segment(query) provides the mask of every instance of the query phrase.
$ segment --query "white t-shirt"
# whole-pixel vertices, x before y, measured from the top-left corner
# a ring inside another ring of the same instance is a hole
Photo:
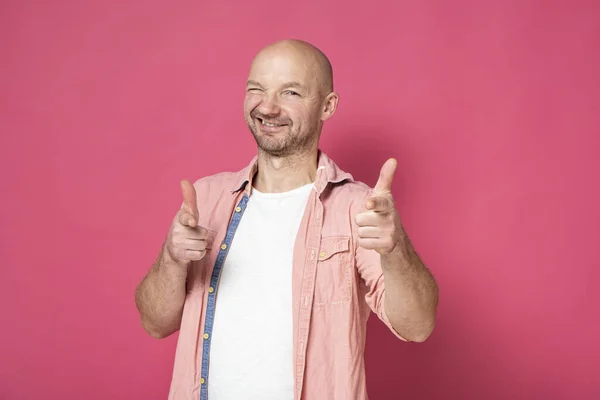
[[[210,352],[208,383],[209,400],[292,400],[294,396],[292,308],[292,267],[294,243],[310,192],[314,185],[310,184],[284,193],[263,193],[253,190],[235,235],[221,273],[217,294]]]

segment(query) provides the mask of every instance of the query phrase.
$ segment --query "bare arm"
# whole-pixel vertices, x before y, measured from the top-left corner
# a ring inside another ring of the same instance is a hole
[[[394,331],[406,340],[420,342],[426,340],[434,329],[438,299],[438,287],[432,275],[418,256],[402,226],[391,191],[391,185],[397,162],[393,159],[387,161],[382,168],[378,182],[365,203],[366,210],[355,217],[358,228],[358,258],[365,277],[367,269],[373,271],[372,265],[381,264],[379,275],[375,273],[368,274],[369,285],[373,287],[377,286],[377,280],[383,275],[384,288],[383,307],[378,302],[375,306],[381,317],[386,317]],[[378,255],[364,250],[375,250]],[[371,266],[365,270],[365,265]]]
[[[386,314],[394,329],[402,336],[412,341],[420,342],[426,340],[435,327],[436,312],[438,301],[438,288],[434,278],[418,256],[408,238],[401,227],[402,234],[395,247],[390,253],[381,255],[381,262],[385,284],[385,289],[384,305]]]
[[[143,328],[154,338],[164,338],[177,331],[180,325],[186,291],[187,268],[176,264],[163,248],[149,272],[137,288],[135,295],[136,305],[140,314]]]
[[[198,213],[196,192],[192,184],[185,180],[181,183],[184,200],[182,207],[174,218],[162,249],[157,259],[148,273],[138,286],[135,293],[136,305],[140,314],[142,326],[152,337],[159,338],[167,337],[178,330],[180,326],[186,293],[186,283],[188,268],[191,262],[202,259],[206,253],[206,240],[208,231],[198,225]]]

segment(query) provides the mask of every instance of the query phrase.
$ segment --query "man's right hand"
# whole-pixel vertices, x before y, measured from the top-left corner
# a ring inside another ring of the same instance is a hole
[[[194,186],[188,180],[181,180],[181,187],[184,201],[182,207],[176,215],[171,225],[165,245],[165,249],[169,257],[177,264],[186,267],[190,261],[197,261],[202,259],[206,253],[206,240],[208,231],[204,228],[198,225],[199,212],[197,205],[197,198]]]

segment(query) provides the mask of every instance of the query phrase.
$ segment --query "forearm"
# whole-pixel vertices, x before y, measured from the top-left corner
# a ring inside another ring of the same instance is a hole
[[[167,253],[163,250],[147,275],[141,282],[136,291],[136,304],[141,316],[142,327],[154,338],[164,338],[178,330],[180,326],[182,314],[186,293],[186,285],[187,269],[182,267],[171,260]]]
[[[382,266],[385,284],[385,290],[384,305],[386,314],[393,327],[397,332],[408,340],[420,342],[425,340],[431,333],[435,325],[436,312],[438,300],[438,288],[434,278],[418,256],[407,236],[403,234],[392,252],[381,256]]]

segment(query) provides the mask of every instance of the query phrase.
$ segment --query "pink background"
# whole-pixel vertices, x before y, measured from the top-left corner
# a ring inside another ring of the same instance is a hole
[[[355,177],[373,185],[382,162],[392,155],[400,161],[393,188],[402,218],[419,252],[436,276],[441,288],[439,323],[428,343],[406,345],[394,339],[376,318],[371,319],[366,358],[371,399],[600,399],[599,303],[600,213],[600,3],[593,1],[316,1],[312,2],[254,1],[3,1],[0,7],[0,186],[0,318],[0,399],[167,399],[176,337],[157,342],[142,331],[133,300],[134,288],[153,261],[181,200],[178,181],[244,167],[256,150],[241,114],[244,84],[251,56],[264,44],[286,37],[304,38],[322,48],[332,59],[341,100],[337,115],[327,124],[321,147]]]

